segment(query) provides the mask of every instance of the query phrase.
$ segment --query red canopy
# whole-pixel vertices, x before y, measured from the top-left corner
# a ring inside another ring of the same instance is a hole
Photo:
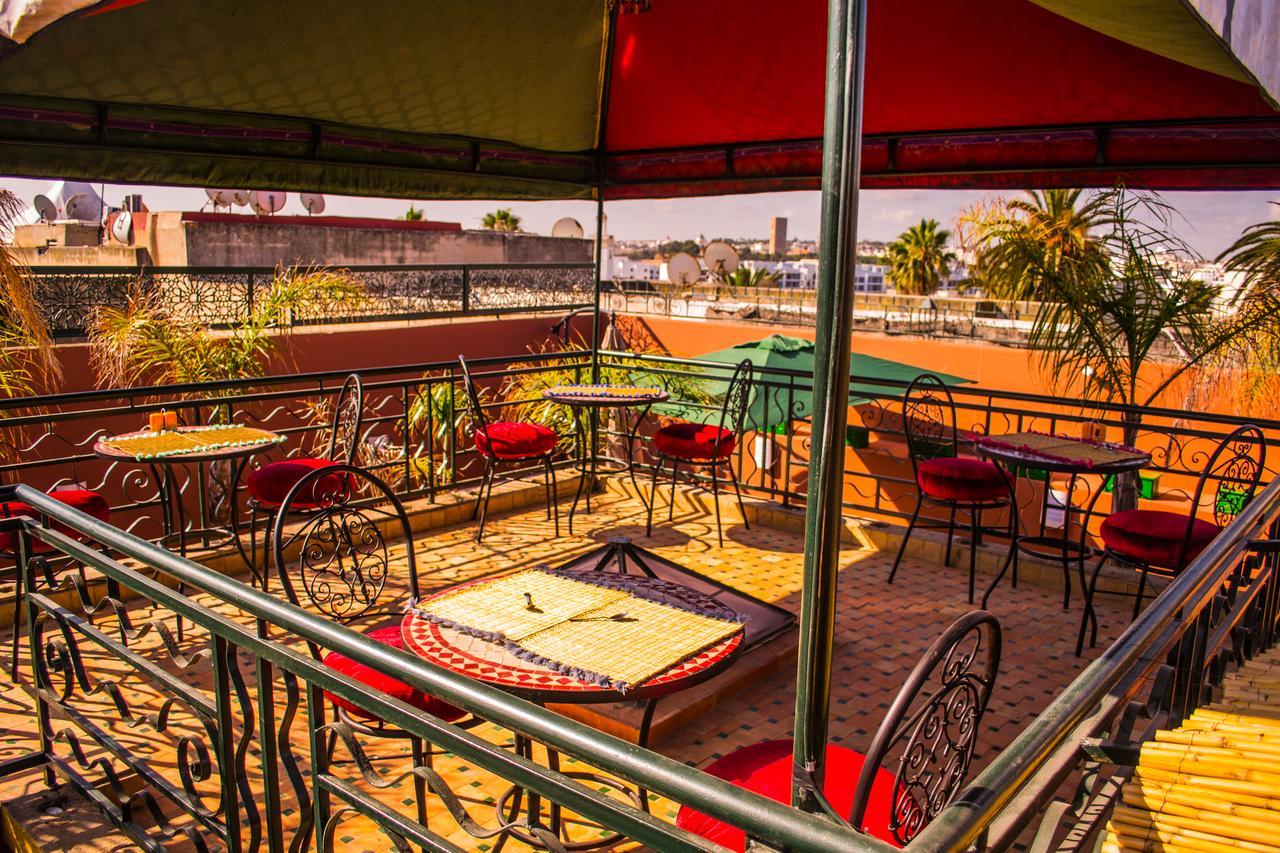
[[[454,197],[585,197],[603,181],[607,199],[815,188],[820,174],[826,29],[825,0],[652,0],[649,12],[617,15],[611,31],[605,0],[535,0],[497,5],[448,0],[407,6],[387,0],[228,0],[200,5],[169,0],[14,0],[0,8],[0,154],[15,173],[129,181],[313,189],[366,194]],[[862,180],[865,187],[1038,187],[1125,183],[1161,189],[1280,188],[1280,116],[1258,77],[1273,86],[1280,49],[1260,37],[1277,26],[1275,0],[1238,0],[1251,14],[1214,19],[1205,0],[869,0]]]

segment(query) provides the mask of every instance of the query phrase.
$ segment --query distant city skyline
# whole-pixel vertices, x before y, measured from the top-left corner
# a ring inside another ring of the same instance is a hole
[[[786,192],[715,197],[612,202],[605,205],[610,235],[625,240],[697,239],[718,237],[768,239],[772,217],[786,217],[791,240],[814,240],[818,234],[821,198],[817,192]],[[444,201],[374,198],[328,195],[327,215],[390,218],[401,217],[412,203],[429,219],[458,222],[467,228],[479,228],[483,214],[505,206],[521,217],[523,229],[547,235],[556,220],[569,215],[582,223],[588,236],[592,236],[595,204],[587,201]],[[1280,199],[1280,192],[1175,192],[1162,195],[1179,213],[1174,230],[1202,256],[1213,257],[1230,245],[1246,226],[1278,217],[1280,208],[1268,203]],[[922,218],[934,218],[950,229],[960,210],[1000,193],[954,190],[867,190],[862,195],[858,237],[863,240],[888,241]],[[141,192],[150,209],[200,209],[207,201],[203,190],[190,188],[105,184],[106,202],[118,206],[125,194]],[[27,202],[50,185],[51,180],[0,177],[0,183]],[[305,214],[296,192],[292,194],[282,214]]]

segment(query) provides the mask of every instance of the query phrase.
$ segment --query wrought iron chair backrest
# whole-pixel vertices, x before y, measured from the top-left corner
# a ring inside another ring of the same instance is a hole
[[[1197,484],[1189,512],[1186,531],[1180,552],[1179,567],[1183,564],[1191,541],[1193,523],[1210,483],[1215,484],[1212,495],[1212,510],[1215,523],[1224,527],[1242,512],[1252,499],[1259,485],[1264,469],[1266,453],[1265,439],[1261,429],[1251,423],[1239,427],[1223,439],[1208,458]]]
[[[849,823],[856,828],[865,829],[866,813],[874,781],[891,750],[897,749],[900,755],[894,781],[888,827],[898,841],[904,845],[950,803],[963,784],[975,750],[981,723],[998,674],[1002,640],[999,622],[990,612],[973,610],[954,622],[930,647],[914,667],[883,720],[868,751],[855,791]]]
[[[468,406],[473,427],[473,432],[483,433],[487,430],[488,422],[483,409],[478,390],[471,375],[465,358],[460,354],[458,358],[462,373]]]
[[[750,359],[744,359],[735,368],[730,380],[722,402],[719,423],[720,429],[728,429],[738,436],[742,433],[753,386],[754,365]]]
[[[930,373],[922,373],[912,380],[904,393],[902,406],[903,426],[907,442],[909,455],[914,469],[921,460],[942,457],[954,457],[958,455],[958,441],[956,431],[956,413],[954,399],[950,390],[938,376]]]
[[[273,534],[275,569],[290,602],[344,623],[383,612],[398,614],[401,610],[390,603],[380,609],[394,566],[387,541],[404,542],[403,562],[411,598],[416,601],[420,592],[411,528],[402,503],[383,481],[369,472],[353,465],[337,464],[309,472],[289,490],[275,519]],[[311,652],[319,658],[319,648],[311,643]],[[306,507],[307,513],[299,514],[297,507]]]
[[[363,386],[358,374],[352,373],[346,379],[335,401],[328,448],[323,458],[348,464],[355,463],[363,419]]]

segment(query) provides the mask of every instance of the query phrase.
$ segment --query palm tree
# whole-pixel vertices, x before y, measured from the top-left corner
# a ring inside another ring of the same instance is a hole
[[[507,232],[520,232],[521,217],[513,214],[509,209],[499,209],[484,215],[482,222],[485,229]]]
[[[1079,189],[1025,191],[1024,197],[998,200],[992,204],[973,208],[961,217],[962,233],[972,234],[971,241],[976,257],[973,274],[989,297],[1019,301],[1042,299],[1050,288],[1036,269],[1027,264],[1021,247],[1030,242],[1043,244],[1038,256],[1045,266],[1052,268],[1065,260],[1093,263],[1106,263],[1102,247],[1092,234],[1108,225],[1112,211],[1107,194],[1097,193],[1087,196]]]
[[[934,293],[949,274],[951,265],[956,259],[955,254],[946,248],[951,232],[940,228],[937,220],[927,219],[903,232],[888,248],[890,268],[889,276],[897,291],[904,294],[927,295]]]
[[[0,242],[0,395],[7,397],[31,396],[41,386],[50,391],[49,385],[62,377],[45,316],[38,302],[29,269]],[[24,207],[16,196],[8,190],[0,189],[0,233],[9,233]]]
[[[290,331],[292,314],[302,311],[324,313],[330,305],[350,306],[364,295],[360,284],[344,271],[316,268],[306,269],[292,268],[279,270],[265,293],[255,300],[248,318],[225,334],[211,334],[201,317],[191,315],[181,304],[167,299],[163,289],[134,288],[124,307],[99,306],[89,320],[88,334],[92,366],[101,387],[125,387],[148,384],[183,384],[256,377],[265,374],[282,335]]]
[[[776,274],[763,268],[755,268],[739,267],[732,273],[723,274],[720,278],[721,282],[731,287],[770,287],[776,284],[778,278]]]
[[[402,218],[406,221],[415,222],[424,220],[424,211],[411,204]]]
[[[1046,241],[1039,229],[1009,228],[1000,234],[1001,251],[1009,269],[1018,269],[1023,281],[1036,281],[1042,299],[1027,338],[1043,373],[1057,392],[1136,407],[1124,415],[1124,442],[1133,445],[1142,420],[1138,408],[1152,405],[1165,391],[1197,369],[1212,369],[1224,352],[1276,323],[1273,306],[1252,305],[1246,310],[1214,313],[1219,288],[1181,273],[1166,261],[1171,253],[1193,257],[1191,250],[1169,232],[1170,208],[1157,198],[1116,189],[1100,193],[1092,202],[1102,229],[1091,233],[1089,251],[1062,251],[1062,244]],[[1117,486],[1117,510],[1137,505],[1133,477],[1120,477]],[[1144,367],[1158,358],[1164,369],[1148,373]]]
[[[1228,310],[1254,313],[1276,309],[1280,302],[1280,220],[1252,225],[1246,229],[1237,240],[1216,259],[1229,272],[1239,276],[1239,286],[1226,302]],[[1280,404],[1280,328],[1272,327],[1247,339],[1243,339],[1225,361],[1227,367],[1236,369],[1243,380],[1237,385],[1241,403],[1250,408],[1273,410]]]

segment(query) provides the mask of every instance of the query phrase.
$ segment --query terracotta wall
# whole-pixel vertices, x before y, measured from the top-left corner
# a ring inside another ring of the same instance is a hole
[[[548,316],[483,317],[464,320],[303,328],[290,333],[281,343],[272,373],[314,372],[336,370],[351,370],[416,363],[455,360],[460,353],[472,358],[519,355],[533,348],[560,346],[550,336],[550,328],[560,317]],[[63,371],[63,379],[54,390],[62,392],[84,391],[98,387],[90,367],[88,344],[59,344],[57,352]],[[575,330],[588,338],[590,333],[590,317],[577,317],[574,324]]]
[[[940,370],[973,380],[976,387],[1004,391],[1058,395],[1061,391],[1037,364],[1036,353],[1019,347],[1002,346],[995,343],[906,336],[856,331],[852,345],[857,352],[914,365],[923,370]],[[676,356],[694,356],[777,334],[813,340],[814,328],[717,320],[690,320],[657,316],[638,316],[627,319],[649,331],[650,342],[657,343]],[[1189,406],[1187,402],[1187,383],[1176,383],[1157,402],[1173,409],[1202,409],[1223,414],[1242,414],[1228,394]],[[1152,365],[1142,373],[1144,382],[1155,384],[1166,371],[1159,365]],[[1272,418],[1268,412],[1256,412],[1257,418]]]

